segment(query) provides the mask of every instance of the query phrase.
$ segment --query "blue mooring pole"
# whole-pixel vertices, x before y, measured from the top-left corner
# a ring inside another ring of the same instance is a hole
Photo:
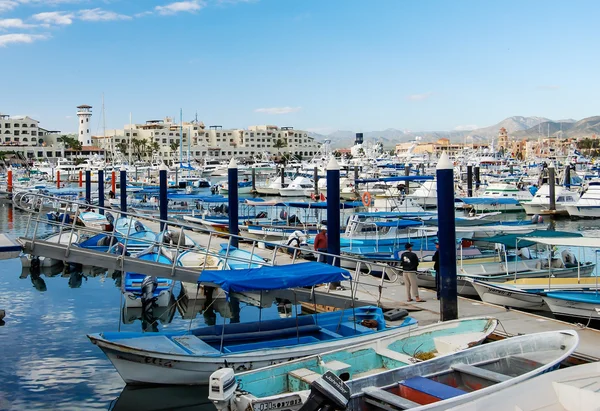
[[[164,231],[166,227],[168,218],[168,203],[167,190],[168,186],[167,181],[167,173],[168,167],[163,163],[161,163],[159,171],[159,204],[160,220],[164,220],[160,222],[160,230]]]
[[[473,166],[469,163],[467,166],[467,196],[469,197],[473,197]]]
[[[229,233],[236,236],[239,235],[238,218],[238,167],[234,157],[232,158],[228,167],[228,205],[229,209],[228,213],[229,225]],[[232,237],[230,244],[235,247],[238,247],[238,237]]]
[[[104,170],[98,170],[98,199],[99,213],[103,215],[104,213],[104,208],[103,210],[104,204]]]
[[[126,190],[127,182],[127,172],[125,167],[120,168],[120,208],[123,213],[127,213],[127,194]]]
[[[88,165],[88,167],[85,172],[85,196],[86,202],[87,204],[91,204],[91,170]]]
[[[437,190],[438,220],[438,229],[440,273],[440,316],[441,321],[446,321],[458,319],[457,279],[456,262],[456,238],[455,227],[454,188],[453,165],[446,153],[442,153],[436,168]]]
[[[340,255],[340,174],[339,165],[334,156],[332,156],[327,166],[327,225],[327,237],[328,253],[338,256]],[[335,258],[335,265],[340,267],[340,258]],[[328,263],[332,265],[333,257],[328,257]]]

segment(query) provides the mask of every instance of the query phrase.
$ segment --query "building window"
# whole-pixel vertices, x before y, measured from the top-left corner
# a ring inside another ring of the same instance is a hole
[[[169,136],[173,136],[173,133],[169,133]]]
[[[50,150],[48,153],[47,151],[46,157],[52,157],[52,153]]]
[[[137,133],[133,133],[133,136],[137,136]]]
[[[23,128],[27,128],[29,126],[27,124],[23,124],[22,126]]]
[[[86,133],[89,133],[89,129],[88,130],[87,128]]]
[[[14,125],[15,128],[18,128],[19,126],[18,122],[17,124],[16,122]]]
[[[38,135],[37,134],[37,132],[35,131],[31,131],[31,135],[34,136]]]
[[[216,137],[220,137],[220,133],[216,133]]]
[[[162,141],[163,144],[166,144],[167,143],[167,139],[165,138],[163,138]]]
[[[86,118],[86,122],[89,122],[89,118]]]
[[[19,131],[15,130],[14,133],[15,136],[18,136],[19,135]],[[18,139],[15,139],[15,141],[18,141]]]
[[[9,137],[5,137],[5,141],[8,142],[12,141],[11,140],[11,138]]]
[[[19,138],[17,137],[15,137],[14,140],[15,142],[19,142]]]
[[[10,123],[6,123],[4,124],[5,128],[10,128],[11,126],[11,124]]]
[[[30,127],[34,127],[32,128],[38,127],[34,124],[31,124]]]
[[[39,144],[43,144],[44,140],[43,142],[43,139],[39,139],[38,142]]]
[[[80,120],[81,124],[83,124],[83,119]]]

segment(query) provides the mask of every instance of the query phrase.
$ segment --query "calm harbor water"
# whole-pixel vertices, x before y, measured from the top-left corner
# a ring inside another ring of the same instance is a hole
[[[153,324],[142,324],[141,313],[130,310],[124,313],[120,310],[121,296],[118,286],[119,277],[107,272],[86,268],[83,273],[64,273],[62,267],[52,270],[44,270],[40,276],[31,276],[28,269],[22,269],[20,260],[0,261],[0,309],[6,309],[5,325],[0,328],[0,351],[4,360],[0,369],[0,410],[27,410],[36,409],[85,410],[100,409],[129,410],[184,410],[215,409],[206,399],[206,387],[177,387],[127,388],[104,354],[86,338],[86,334],[104,331],[127,330],[138,331]],[[26,215],[5,204],[0,204],[0,231],[18,235],[25,231]],[[154,313],[161,316],[153,327],[162,330],[188,329],[191,320],[182,318],[182,314],[193,317],[182,307]],[[555,222],[556,230],[573,231],[596,237],[600,235],[600,220],[559,220]],[[206,315],[199,314],[193,319],[192,327],[224,321],[219,312],[230,311],[232,307],[218,308]],[[258,318],[258,308],[240,304],[239,319],[244,322]],[[262,310],[262,319],[278,318],[276,307]],[[595,262],[595,253],[587,251],[585,260]],[[523,215],[512,214],[507,218],[524,218]],[[176,287],[174,296],[180,292]],[[233,306],[234,316],[238,313]]]
[[[87,339],[86,333],[121,330],[142,331],[141,312],[133,310],[120,311],[121,295],[118,285],[119,277],[107,272],[84,267],[83,275],[63,273],[63,268],[43,269],[41,275],[32,277],[28,269],[22,269],[19,259],[0,262],[0,309],[6,309],[5,324],[0,327],[0,352],[3,358],[0,374],[0,410],[86,410],[99,409],[129,410],[215,409],[206,399],[207,387],[186,387],[128,388],[102,352]],[[18,235],[26,230],[26,215],[6,204],[0,204],[0,232]],[[188,329],[191,320],[182,318],[181,312],[189,316],[183,307],[169,310],[155,310],[155,316],[161,316],[154,327],[163,330]],[[219,311],[224,312],[227,317],[238,314],[235,307],[214,304],[216,310],[195,316],[192,327],[224,321]],[[259,309],[242,303],[239,306],[239,321],[247,321],[258,319]],[[279,314],[276,307],[261,310],[263,319],[279,318]],[[174,290],[174,296],[179,296],[179,285]],[[201,306],[186,308],[198,312]]]

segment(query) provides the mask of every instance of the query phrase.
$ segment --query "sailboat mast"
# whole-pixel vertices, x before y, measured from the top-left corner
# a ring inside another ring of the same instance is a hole
[[[180,164],[180,168],[183,161],[183,131],[182,112],[182,108],[180,108],[180,145],[179,143],[180,153],[179,160]]]
[[[128,149],[128,165],[131,166],[132,156],[132,151],[131,147],[132,139],[132,114],[130,111],[129,126],[129,130]]]
[[[103,128],[103,139],[105,149],[106,147],[106,143],[105,145],[106,139],[106,129],[105,112],[104,93],[102,93],[102,108]],[[113,143],[113,139],[111,138],[111,147],[110,153],[111,151],[111,157],[114,150]],[[106,153],[105,155],[105,162],[106,160]]]

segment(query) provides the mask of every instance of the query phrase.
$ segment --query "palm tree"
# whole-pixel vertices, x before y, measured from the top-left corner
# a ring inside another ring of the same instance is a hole
[[[147,148],[148,142],[146,139],[142,139],[140,142],[140,153],[142,156],[146,156],[147,154]]]
[[[178,150],[180,145],[179,141],[175,141],[175,142],[170,143],[170,148],[171,152],[176,153]],[[179,160],[182,161],[182,159]]]
[[[128,146],[126,142],[122,141],[115,145],[115,148],[120,151],[123,155],[127,154],[128,150]]]

